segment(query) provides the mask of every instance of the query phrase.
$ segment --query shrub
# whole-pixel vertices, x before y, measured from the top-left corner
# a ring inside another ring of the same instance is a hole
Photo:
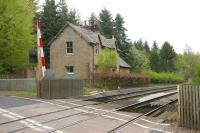
[[[194,79],[193,80],[194,84],[198,84],[199,86],[200,82],[200,64],[198,65],[197,66],[195,70]]]
[[[151,83],[178,83],[183,82],[183,78],[182,77],[177,75],[178,74],[166,72],[162,72],[158,73],[153,71],[146,71],[145,73],[150,77]]]
[[[109,71],[113,69],[114,68],[116,68],[119,63],[119,56],[116,51],[108,49],[102,49],[97,58],[97,61],[98,69],[102,71]]]
[[[118,88],[118,86],[122,88],[132,87],[142,85],[149,83],[149,77],[143,74],[131,73],[127,73],[111,72],[97,72],[99,73],[94,73],[95,81],[95,86],[101,88]]]

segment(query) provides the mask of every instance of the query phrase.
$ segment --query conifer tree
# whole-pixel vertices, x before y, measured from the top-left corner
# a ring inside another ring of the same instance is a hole
[[[149,45],[147,41],[145,41],[144,44],[144,49],[147,54],[151,52],[150,51]]]
[[[160,65],[161,71],[167,71],[171,72],[175,71],[175,62],[176,52],[174,50],[173,46],[171,46],[169,42],[164,42],[164,43],[160,51],[160,59],[161,67]]]
[[[105,37],[110,38],[112,37],[113,33],[113,21],[111,13],[106,9],[105,8],[103,9],[102,10],[99,15],[99,27],[101,34],[103,34]]]
[[[59,29],[61,29],[66,23],[66,21],[69,21],[69,10],[67,5],[65,1],[66,0],[60,0],[57,6],[58,6],[58,10],[56,11],[58,11],[58,15],[59,21],[58,20],[59,24]]]
[[[153,71],[159,72],[160,70],[160,63],[159,50],[158,46],[155,40],[153,43],[153,44],[150,54],[150,58],[149,56],[150,62],[150,66]]]
[[[126,28],[124,27],[124,23],[125,23],[122,16],[119,14],[117,14],[115,18],[114,25],[114,35],[116,39],[116,43],[118,48],[123,51],[127,51],[126,47],[127,48],[125,45],[129,44],[127,42],[127,36],[125,32],[126,32]]]
[[[49,41],[56,35],[60,28],[59,23],[59,19],[57,9],[57,7],[55,3],[55,0],[46,0],[46,2],[43,8],[43,10],[41,14],[41,29],[43,41],[44,52],[45,56],[46,63],[49,64],[50,62],[50,51],[48,46],[47,46]]]
[[[144,51],[144,47],[142,39],[138,39],[140,40],[134,42],[134,45],[137,49],[142,51],[143,49]]]
[[[89,21],[89,25],[91,30],[93,31],[97,31],[98,29],[98,20],[95,14],[93,13],[95,12],[91,13],[91,14],[88,21]]]

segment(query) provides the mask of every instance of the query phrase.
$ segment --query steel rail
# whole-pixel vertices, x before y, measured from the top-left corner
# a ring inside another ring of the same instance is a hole
[[[120,125],[121,126],[118,126],[115,128],[107,132],[108,133],[114,133],[121,130],[122,129],[136,121],[144,116],[147,116],[161,109],[162,108],[167,106],[168,105],[173,103],[177,101],[177,100],[178,99],[174,100],[161,106],[150,111],[144,114],[138,116],[132,119],[125,123]]]
[[[107,112],[96,115],[96,116],[85,119],[80,120],[69,124],[61,127],[48,132],[49,133],[53,133],[59,130],[65,129],[65,128],[73,126],[81,123],[84,122],[94,119],[107,114],[110,113],[115,112],[113,111],[118,111],[124,109],[128,107],[130,107],[130,105],[125,105],[127,106],[122,106],[112,110],[108,111]],[[166,97],[170,95],[174,95],[175,93],[174,92],[170,94],[166,94],[166,96],[164,97]],[[151,103],[152,100],[153,99],[149,100]],[[162,98],[165,96],[163,96],[159,97]],[[134,106],[134,104],[130,104],[133,106]],[[158,99],[157,97],[156,100]],[[139,103],[134,103],[137,104]]]
[[[83,105],[85,104],[82,105],[68,108],[66,106],[66,109],[56,110],[58,111],[53,111],[45,113],[35,115],[22,118],[21,118],[14,120],[0,123],[0,125],[3,125],[19,121],[28,119],[36,117],[40,117],[40,116],[52,114],[61,112],[69,110],[78,108],[87,106],[92,105],[98,105],[103,103],[112,102],[113,101],[126,99],[127,98],[122,98],[120,99],[108,100],[104,102],[100,103],[95,103],[87,104]],[[145,95],[145,94],[139,94],[141,97],[141,95]],[[156,92],[151,92],[151,93],[155,93]],[[132,96],[130,97],[134,97],[136,96]],[[160,91],[161,90],[157,91],[160,92]],[[149,94],[148,92],[146,95],[148,94]],[[61,104],[56,104],[59,105]],[[175,89],[174,87],[173,89]],[[168,91],[167,89],[166,91]]]

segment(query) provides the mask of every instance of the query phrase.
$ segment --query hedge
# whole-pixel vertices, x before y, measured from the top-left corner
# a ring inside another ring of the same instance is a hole
[[[113,72],[97,72],[99,73],[94,73],[94,85],[97,87],[102,88],[115,89],[119,87],[122,88],[126,88],[148,84],[150,81],[149,77],[144,74],[132,73]]]
[[[158,72],[150,71],[146,71],[148,72],[144,72],[150,77],[151,83],[179,83],[183,82],[183,78],[180,76],[174,73],[164,72],[156,73]]]

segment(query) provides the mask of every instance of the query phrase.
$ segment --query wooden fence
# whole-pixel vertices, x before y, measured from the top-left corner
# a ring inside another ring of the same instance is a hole
[[[84,91],[83,86],[84,82],[83,80],[73,79],[45,79],[41,81],[41,98],[50,98],[48,99],[55,98],[65,98],[73,96],[78,96],[83,95]]]
[[[183,127],[196,130],[200,130],[200,86],[190,85],[180,85],[179,88],[179,110],[180,126]]]
[[[31,79],[0,79],[0,90],[11,90],[16,91],[16,90],[31,91],[36,91],[35,81],[34,77],[33,79],[29,78]]]

